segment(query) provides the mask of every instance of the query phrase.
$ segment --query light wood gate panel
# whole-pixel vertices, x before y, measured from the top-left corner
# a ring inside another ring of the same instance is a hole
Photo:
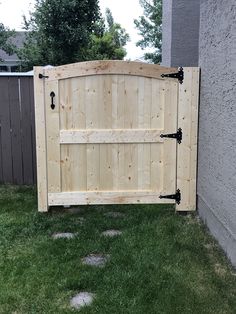
[[[63,66],[43,71],[42,68],[36,68],[35,81],[35,88],[38,93],[44,90],[44,108],[38,109],[38,113],[44,118],[45,137],[41,129],[37,144],[38,156],[43,155],[43,161],[46,154],[46,166],[44,166],[44,175],[39,176],[39,211],[47,211],[48,206],[55,205],[142,203],[175,203],[175,200],[161,199],[160,195],[175,194],[177,187],[177,140],[160,138],[160,134],[175,133],[179,125],[178,121],[179,99],[179,82],[174,79],[162,79],[161,74],[177,71],[177,69],[164,68],[159,66],[132,62],[115,61],[97,61]],[[45,140],[46,152],[41,149],[40,143]],[[39,81],[38,77],[39,72],[46,77]],[[49,96],[52,92],[56,95],[53,99]],[[39,105],[40,100],[36,101],[36,109]],[[56,108],[51,108],[52,100]]]
[[[111,191],[142,190],[163,191],[164,152],[164,141],[159,137],[164,130],[164,123],[168,127],[169,122],[169,132],[177,127],[176,115],[177,107],[176,101],[177,83],[161,81],[149,78],[140,78],[136,76],[123,76],[97,75],[88,77],[82,77],[64,80],[59,83],[60,111],[61,173],[61,192],[76,191]],[[170,142],[165,145],[172,145],[168,148],[173,150],[173,160],[165,161],[175,163],[175,142]],[[174,108],[169,109],[171,116],[167,114],[164,122],[164,106],[167,111],[169,105],[163,106],[167,103]],[[169,181],[166,188],[170,191],[176,188]],[[78,156],[81,164],[78,168]],[[176,96],[171,100],[171,93]],[[175,183],[175,176],[171,180]],[[147,112],[145,116],[144,109]],[[142,97],[146,94],[145,99]]]

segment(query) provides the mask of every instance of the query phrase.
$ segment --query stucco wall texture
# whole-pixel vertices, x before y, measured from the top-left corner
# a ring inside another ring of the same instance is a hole
[[[172,59],[171,51],[172,35],[172,0],[167,0],[169,1],[164,0],[163,2],[163,6],[162,11],[163,11],[162,22],[163,35],[162,42],[162,65],[169,67],[171,67]]]
[[[163,0],[163,45],[162,64],[166,66],[172,67],[187,66],[197,66],[198,64],[199,26],[200,0]]]
[[[236,0],[163,0],[163,65],[170,66],[182,65],[195,66],[200,65],[201,71],[199,125],[198,160],[198,212],[235,266],[236,266]],[[199,61],[195,60],[199,54]]]
[[[206,222],[211,232],[215,236],[230,258],[233,264],[236,265],[236,0],[201,0],[200,13],[199,54],[199,65],[201,68],[201,86],[200,101],[199,134],[198,177],[198,209],[201,216]]]

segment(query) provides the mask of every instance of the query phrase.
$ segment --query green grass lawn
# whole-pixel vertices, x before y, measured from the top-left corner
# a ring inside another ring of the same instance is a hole
[[[116,314],[121,313],[145,314],[160,313],[204,313],[211,314],[236,313],[236,274],[215,242],[194,215],[180,216],[174,213],[173,207],[151,205],[115,206],[105,206],[83,207],[81,214],[72,214],[59,209],[47,214],[37,214],[36,192],[33,188],[2,186],[0,190],[0,313],[76,313],[69,307],[70,298],[82,290],[97,294],[92,306],[84,308],[78,313]],[[104,269],[81,265],[81,258],[91,253],[102,253],[112,255]],[[72,240],[64,239],[52,240],[51,234],[58,232],[78,232],[78,236]],[[123,231],[123,235],[115,238],[100,237],[101,232],[107,229],[119,229]],[[119,211],[126,214],[126,218],[110,218],[103,215],[108,211]],[[84,224],[79,223],[81,216],[85,218]]]

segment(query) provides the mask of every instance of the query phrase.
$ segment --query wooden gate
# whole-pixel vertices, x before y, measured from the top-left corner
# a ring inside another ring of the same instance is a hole
[[[38,185],[38,211],[47,211],[49,206],[58,205],[150,203],[177,203],[177,210],[194,210],[196,199],[196,172],[199,72],[198,68],[186,68],[182,71],[175,68],[165,68],[160,66],[134,62],[116,61],[94,61],[56,67],[51,69],[35,68],[35,99]]]

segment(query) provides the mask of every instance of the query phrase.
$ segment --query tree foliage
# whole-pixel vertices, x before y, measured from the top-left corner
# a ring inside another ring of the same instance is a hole
[[[24,19],[25,28],[28,32],[24,48],[19,50],[18,54],[25,64],[28,69],[35,65],[47,65],[45,64],[57,65],[95,59],[108,59],[123,58],[125,54],[124,48],[120,46],[126,43],[126,34],[119,24],[114,23],[111,12],[106,22],[114,24],[107,28],[105,24],[105,20],[102,18],[98,4],[98,0],[36,0],[35,11],[31,13],[30,20]]]
[[[60,64],[73,62],[84,59],[86,55],[86,48],[89,44],[90,34],[93,32],[95,23],[100,17],[98,2],[98,0],[36,0],[35,11],[31,13],[31,16],[29,20],[24,19],[25,29],[29,32],[24,47],[19,54],[21,58],[27,62],[29,66],[47,64],[60,65]]]
[[[0,24],[0,49],[4,50],[4,51],[10,55],[14,53],[15,49],[15,47],[12,42],[11,40],[15,33],[14,31],[11,31],[7,28],[1,23]],[[1,58],[0,60],[1,62]]]
[[[101,29],[100,34],[95,34],[97,33],[92,34],[91,39],[91,44],[90,48],[89,57],[91,60],[96,59],[107,59],[122,60],[126,55],[126,51],[124,47],[129,40],[129,36],[126,32],[124,28],[122,28],[120,24],[114,22],[114,19],[110,10],[107,7],[106,11],[106,15],[105,19],[101,25]]]
[[[140,35],[143,36],[141,40],[137,42],[137,46],[141,47],[142,49],[149,48],[153,48],[154,50],[153,52],[149,52],[144,55],[145,59],[154,63],[159,63],[161,60],[162,33],[162,0],[140,0],[140,4],[143,9],[143,16],[140,16],[138,19],[134,20],[135,25],[138,30]]]

